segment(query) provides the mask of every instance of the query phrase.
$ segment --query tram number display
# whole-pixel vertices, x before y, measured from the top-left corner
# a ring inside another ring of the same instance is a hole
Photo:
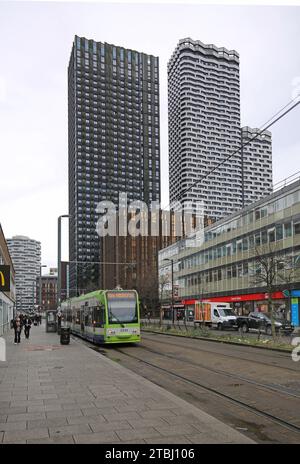
[[[126,292],[122,293],[118,292],[119,293],[108,292],[107,294],[108,298],[113,299],[135,299],[135,293],[131,292],[131,293],[128,292],[127,294]]]

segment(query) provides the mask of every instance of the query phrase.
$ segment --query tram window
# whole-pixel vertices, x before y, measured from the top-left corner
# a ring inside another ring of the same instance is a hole
[[[93,308],[93,317],[94,327],[103,327],[104,323],[104,307],[102,306],[98,306]]]
[[[91,308],[89,308],[88,319],[88,326],[90,326],[90,328],[93,324],[93,309]]]

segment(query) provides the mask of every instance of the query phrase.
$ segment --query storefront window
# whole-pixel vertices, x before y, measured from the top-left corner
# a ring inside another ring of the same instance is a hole
[[[254,237],[255,236],[251,235],[249,237],[249,249],[255,248],[254,247]]]
[[[288,222],[284,224],[284,237],[287,238],[292,236],[292,231],[291,222]]]
[[[299,235],[300,233],[300,222],[296,223],[294,225],[294,235]]]
[[[273,229],[269,229],[268,232],[268,238],[270,243],[273,242],[275,242],[275,228],[271,228]]]
[[[259,209],[255,211],[255,221],[259,220],[260,218],[260,210]]]
[[[255,234],[255,244],[256,246],[260,246],[261,242],[261,235],[262,234],[259,233]]]
[[[268,212],[267,209],[267,207],[263,207],[261,210],[261,218],[266,217]]]
[[[282,224],[277,224],[276,227],[276,239],[277,241],[282,240],[283,236],[283,228]]]
[[[266,244],[267,242],[267,231],[265,230],[263,230],[261,234],[262,242],[262,244]]]
[[[232,244],[232,253],[235,254],[236,252],[236,241],[233,241]]]
[[[243,266],[242,264],[238,264],[237,267],[238,276],[239,278],[243,276]]]

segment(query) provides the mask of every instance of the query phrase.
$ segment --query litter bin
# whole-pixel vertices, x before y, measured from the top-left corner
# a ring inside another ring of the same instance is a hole
[[[61,327],[60,330],[60,343],[64,345],[66,345],[70,343],[70,328],[65,327]]]

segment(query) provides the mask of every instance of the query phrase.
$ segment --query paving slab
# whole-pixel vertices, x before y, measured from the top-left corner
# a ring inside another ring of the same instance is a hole
[[[32,328],[30,340],[22,340],[20,346],[14,345],[12,332],[6,334],[7,348],[7,361],[1,365],[0,390],[0,443],[67,443],[127,443],[169,444],[192,443],[255,443],[247,437],[178,397],[89,348],[79,340],[72,338],[69,345],[60,345],[58,335],[54,333],[46,333],[44,325]]]

